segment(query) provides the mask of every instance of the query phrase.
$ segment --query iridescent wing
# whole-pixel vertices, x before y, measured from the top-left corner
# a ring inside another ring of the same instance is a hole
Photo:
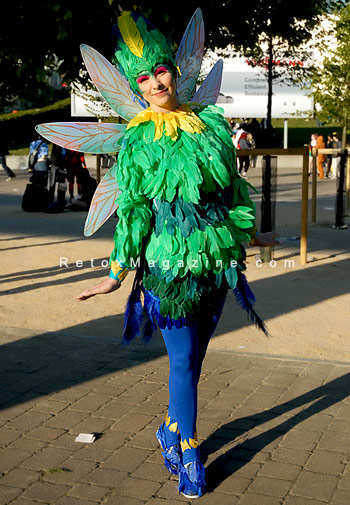
[[[39,134],[48,140],[65,148],[87,153],[113,153],[119,151],[121,147],[119,143],[125,132],[127,124],[108,123],[86,122],[58,123],[47,123],[39,125],[36,128]]]
[[[98,52],[88,45],[83,44],[80,46],[83,59],[87,69],[94,84],[103,97],[112,109],[119,115],[129,121],[141,111],[148,107],[148,103],[134,94],[126,78],[105,58]]]
[[[220,90],[222,78],[223,66],[223,60],[219,59],[215,64],[200,87],[196,92],[191,100],[193,102],[199,103],[203,105],[215,104],[217,100]]]
[[[116,174],[117,164],[114,164],[105,175],[98,186],[92,199],[88,215],[85,222],[84,233],[85,236],[90,236],[95,233],[114,212],[117,207],[115,201],[119,191],[116,179]]]
[[[190,98],[195,88],[202,62],[204,50],[204,24],[201,9],[197,8],[187,27],[179,47],[176,57],[176,63],[183,74],[177,78],[176,84],[180,102],[183,103],[187,102]]]

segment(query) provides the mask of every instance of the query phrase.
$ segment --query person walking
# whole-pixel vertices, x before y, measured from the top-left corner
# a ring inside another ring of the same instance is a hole
[[[243,176],[241,177],[246,177],[249,167],[249,155],[247,156],[241,156],[239,162],[239,173]],[[250,149],[250,146],[247,139],[248,135],[246,131],[242,132],[237,146],[238,149]]]
[[[179,477],[178,491],[186,497],[196,498],[205,492],[205,469],[201,460],[197,435],[197,411],[198,381],[209,341],[219,321],[228,289],[233,289],[239,301],[259,327],[265,331],[264,324],[253,308],[253,295],[243,274],[245,269],[243,241],[260,247],[278,244],[275,233],[258,234],[255,224],[255,206],[248,194],[248,184],[235,169],[235,151],[231,138],[231,129],[220,109],[213,105],[180,103],[181,88],[175,84],[180,72],[165,37],[148,21],[138,14],[123,11],[114,30],[116,43],[115,64],[128,81],[133,99],[129,106],[141,100],[147,107],[130,120],[121,141],[116,170],[118,215],[109,276],[96,285],[81,292],[76,299],[85,301],[96,295],[111,293],[119,289],[130,268],[137,263],[137,268],[125,315],[124,341],[128,342],[140,333],[148,340],[156,329],[160,328],[169,358],[169,408],[165,419],[156,433],[167,469]],[[104,140],[111,135],[107,133],[95,150],[99,153]],[[110,64],[105,63],[106,76],[113,72]],[[195,14],[198,26],[201,16],[199,8]],[[113,78],[119,79],[119,73],[114,73]],[[141,302],[141,291],[144,297],[144,306]],[[100,75],[97,82],[105,81]],[[195,40],[193,34],[186,39]],[[103,73],[102,62],[98,70]],[[102,183],[106,194],[105,179]]]
[[[319,179],[325,179],[324,174],[324,163],[326,158],[326,154],[318,154],[317,157],[317,167],[318,171]],[[317,137],[316,144],[316,148],[319,149],[325,149],[325,144],[324,139],[322,135],[318,135]]]
[[[6,158],[9,153],[8,147],[7,146],[4,142],[4,141],[0,139],[0,162],[2,166],[8,177],[7,177],[6,181],[12,181],[16,176],[14,172],[8,167],[7,163]]]

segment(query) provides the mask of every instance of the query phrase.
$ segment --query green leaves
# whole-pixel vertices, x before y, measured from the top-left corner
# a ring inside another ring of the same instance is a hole
[[[328,44],[321,49],[321,53],[324,57],[322,66],[316,65],[312,68],[311,75],[312,94],[317,105],[317,117],[325,124],[333,124],[337,123],[343,125],[343,147],[345,147],[346,141],[346,131],[350,131],[349,125],[350,97],[350,6],[348,5],[338,12],[338,19],[334,24],[334,35],[336,42],[334,48],[330,48]]]

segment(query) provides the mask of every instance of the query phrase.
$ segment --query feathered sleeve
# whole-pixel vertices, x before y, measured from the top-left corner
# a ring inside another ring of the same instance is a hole
[[[256,210],[255,204],[250,197],[250,189],[257,193],[256,188],[249,183],[238,172],[236,166],[237,162],[236,149],[232,142],[231,133],[231,129],[227,121],[222,114],[223,110],[216,106],[210,105],[205,107],[200,111],[199,115],[207,124],[209,123],[213,129],[220,137],[222,147],[221,149],[224,156],[230,165],[229,169],[233,194],[232,205],[229,217],[236,229],[236,236],[241,238],[243,242],[255,238],[257,229],[255,224]]]
[[[143,239],[149,234],[151,217],[152,214],[149,199],[142,194],[141,188],[143,176],[142,168],[139,164],[135,163],[135,154],[138,150],[138,147],[127,142],[123,146],[118,158],[117,180],[119,188],[121,192],[117,198],[118,209],[117,210],[118,221],[114,237],[114,248],[110,258],[112,267],[114,261],[123,268],[133,268],[137,263],[137,259],[140,257]]]

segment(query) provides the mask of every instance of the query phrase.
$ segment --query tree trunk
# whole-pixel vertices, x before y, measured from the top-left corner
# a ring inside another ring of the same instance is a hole
[[[346,149],[347,138],[348,120],[348,113],[347,109],[345,109],[344,116],[344,121],[342,133],[342,149]]]

